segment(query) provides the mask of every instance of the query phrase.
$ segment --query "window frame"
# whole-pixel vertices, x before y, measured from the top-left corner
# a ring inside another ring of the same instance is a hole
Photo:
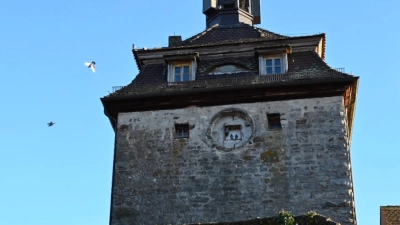
[[[190,134],[189,124],[187,123],[183,123],[185,124],[175,124],[174,128],[175,130],[175,136],[174,134],[175,139],[178,139],[189,138]],[[179,131],[184,131],[182,132]]]
[[[282,58],[278,57],[276,58],[265,58],[265,70],[267,75],[274,74],[278,74],[282,73],[283,69],[282,60]],[[268,61],[272,62],[271,63],[271,66],[268,66]],[[278,68],[279,68],[280,72],[279,73],[275,70]],[[268,69],[271,68],[271,73],[268,72]],[[279,63],[276,63],[277,60],[279,60]]]
[[[287,73],[288,68],[288,64],[287,55],[285,52],[284,54],[272,55],[263,55],[259,57],[259,71],[260,75],[265,75],[282,74]],[[275,67],[274,65],[275,59],[280,59],[281,61],[281,73],[275,73]],[[273,73],[267,73],[267,68],[266,61],[268,60],[272,60],[273,64],[272,69],[273,69]]]
[[[172,75],[173,79],[173,82],[187,82],[185,81],[184,80],[184,67],[188,67],[188,80],[186,81],[190,81],[191,76],[190,78],[191,73],[190,68],[191,70],[191,65],[189,64],[177,64],[173,65]],[[176,78],[177,74],[174,72],[176,72],[176,68],[181,68],[180,74],[179,75],[180,77],[180,81],[177,81]]]
[[[282,128],[281,120],[281,116],[280,113],[267,113],[268,130],[281,130]]]
[[[195,61],[186,62],[188,61],[184,62],[179,62],[169,63],[168,66],[168,82],[171,83],[181,83],[183,82],[194,81],[195,79],[196,70],[197,66],[197,62]],[[190,67],[189,68],[189,80],[187,81],[183,81],[183,68],[186,66]],[[177,67],[181,67],[181,80],[179,81],[175,81],[175,68]]]

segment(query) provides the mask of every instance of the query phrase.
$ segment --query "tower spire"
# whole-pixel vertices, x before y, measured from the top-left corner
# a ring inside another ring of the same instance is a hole
[[[203,0],[203,12],[206,16],[207,28],[217,24],[221,25],[225,25],[242,23],[246,23],[250,25],[259,24],[261,23],[260,8],[260,0]]]

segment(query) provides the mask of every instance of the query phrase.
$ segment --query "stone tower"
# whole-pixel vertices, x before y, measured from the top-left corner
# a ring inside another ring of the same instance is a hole
[[[356,224],[350,149],[351,136],[358,83],[358,77],[347,74],[341,69],[333,69],[325,63],[325,34],[302,36],[286,36],[253,26],[260,22],[260,0],[204,0],[203,12],[206,16],[207,30],[182,41],[179,36],[172,36],[168,47],[149,49],[133,49],[133,54],[140,72],[131,83],[101,99],[106,115],[110,120],[115,133],[115,145],[110,225],[140,224],[173,224],[242,221],[259,217],[269,217],[282,209],[301,215],[313,210],[345,225]]]

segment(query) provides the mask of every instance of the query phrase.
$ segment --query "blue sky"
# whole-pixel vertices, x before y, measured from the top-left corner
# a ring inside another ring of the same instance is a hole
[[[152,0],[78,1],[22,0],[18,1],[3,1],[0,5],[0,100],[2,104],[0,109],[0,225],[107,225],[109,217],[114,134],[99,99],[112,90],[112,86],[126,85],[134,78],[138,71],[131,52],[132,43],[141,48],[167,46],[168,36],[176,34],[187,38],[205,29],[205,17],[202,13],[202,0],[174,0],[168,1]],[[352,142],[352,159],[358,224],[379,224],[379,205],[400,205],[400,175],[399,149],[396,145],[399,138],[399,110],[400,97],[398,61],[400,30],[396,21],[400,21],[400,2],[393,0],[380,1],[376,0],[299,1],[295,0],[280,1],[262,0],[262,23],[259,27],[284,35],[300,35],[324,32],[327,36],[326,62],[334,68],[345,67],[345,71],[361,77]],[[96,61],[97,71],[94,75],[83,63],[92,60]],[[46,126],[49,121],[57,122],[52,128]]]

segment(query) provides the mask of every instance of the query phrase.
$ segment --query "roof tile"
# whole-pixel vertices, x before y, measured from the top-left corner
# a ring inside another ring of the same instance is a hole
[[[400,206],[381,206],[380,209],[381,225],[400,225]]]
[[[281,35],[246,24],[242,23],[243,24],[227,25],[217,25],[210,28],[205,31],[195,35],[187,39],[182,42],[182,46],[201,45],[210,44],[210,43],[214,44],[223,42],[225,43],[232,42],[236,42],[241,40],[256,39],[262,38],[266,40],[279,39],[287,38],[288,36]]]
[[[256,72],[258,71],[258,59],[257,61],[255,57],[249,56],[251,57],[228,57],[220,58],[216,60],[201,60],[198,65],[197,73],[202,75],[206,75],[208,73],[213,69],[218,66],[224,65],[231,64],[237,65],[251,71]]]
[[[140,72],[133,81],[134,82],[138,84],[145,84],[158,83],[167,82],[167,68],[166,64],[162,63],[164,64],[148,64],[144,65],[144,66]]]
[[[297,38],[296,36],[291,37],[291,36],[282,35],[260,28],[243,23],[239,24],[231,25],[216,25],[187,39],[183,41],[181,45],[172,47],[173,48],[214,45],[227,44],[239,43],[259,41],[263,41],[284,39]],[[323,34],[316,34],[319,35],[325,35]],[[311,36],[317,36],[315,35],[308,35]]]

